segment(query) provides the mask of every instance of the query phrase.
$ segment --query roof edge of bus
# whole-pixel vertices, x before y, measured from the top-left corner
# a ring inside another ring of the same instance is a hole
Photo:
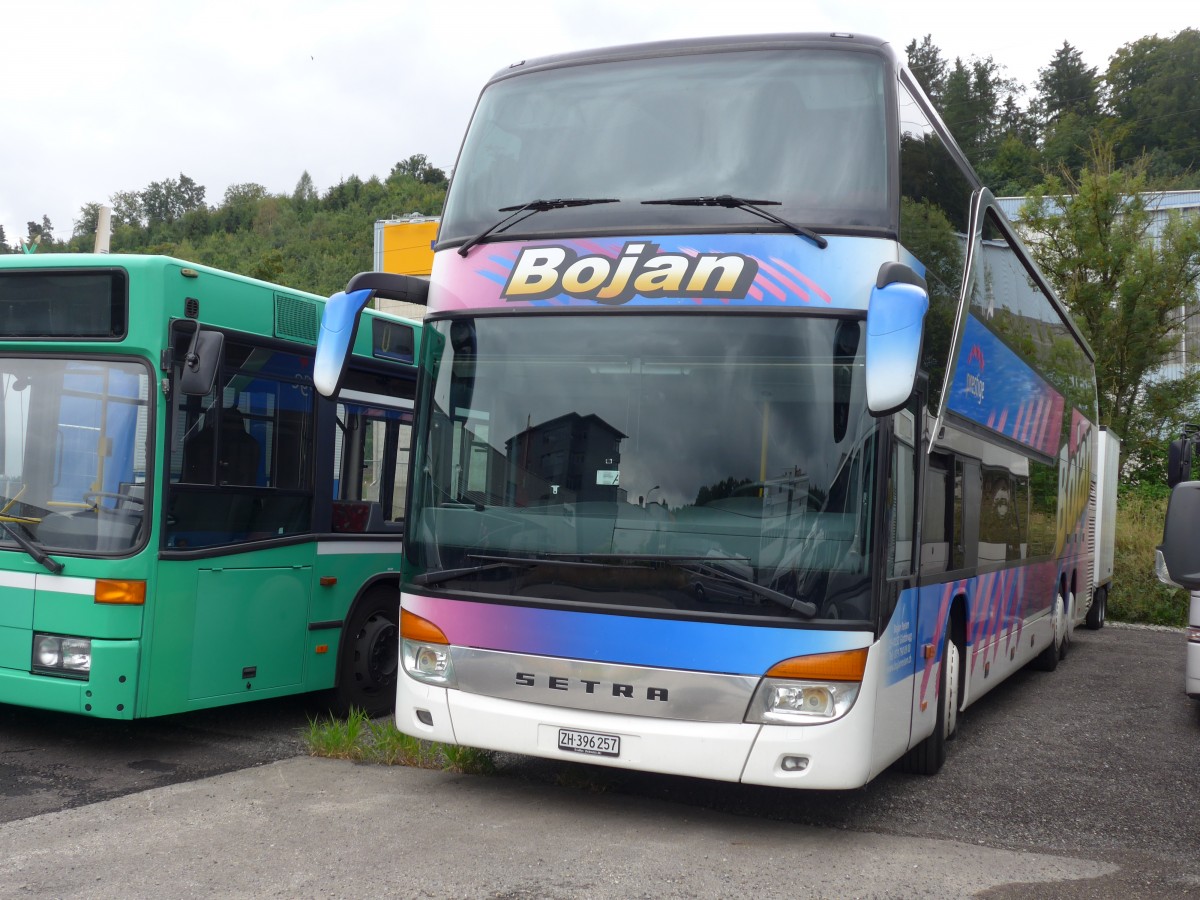
[[[732,50],[742,48],[763,48],[772,46],[821,45],[851,45],[880,50],[891,48],[892,43],[888,40],[860,33],[826,31],[819,32],[773,33],[682,38],[603,47],[519,60],[498,71],[489,79],[489,83],[532,69],[622,59],[691,53],[706,50]]]
[[[122,267],[131,266],[172,265],[201,274],[227,278],[265,287],[291,295],[324,303],[329,297],[295,287],[258,278],[238,272],[163,254],[68,252],[70,253],[13,254],[0,255],[0,268],[35,268],[40,269],[94,267]]]

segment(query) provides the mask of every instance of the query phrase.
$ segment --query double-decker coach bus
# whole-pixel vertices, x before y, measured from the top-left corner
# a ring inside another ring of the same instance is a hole
[[[324,298],[162,256],[64,255],[0,256],[0,702],[110,718],[151,716],[305,691],[326,690],[333,707],[388,711],[394,702],[398,647],[398,565],[419,325],[373,312],[354,349],[339,397],[327,401],[312,388],[313,357]]]
[[[481,92],[445,204],[428,291],[404,558],[397,724],[406,733],[447,743],[714,779],[807,788],[858,787],[898,760],[911,771],[937,772],[960,711],[1028,662],[1054,668],[1091,601],[1090,494],[1097,415],[1093,354],[913,79],[886,42],[861,36],[800,34],[655,43],[525,61],[499,72]],[[319,390],[333,391],[354,310],[379,290],[417,295],[425,285],[398,277],[351,285],[327,307],[315,372]]]

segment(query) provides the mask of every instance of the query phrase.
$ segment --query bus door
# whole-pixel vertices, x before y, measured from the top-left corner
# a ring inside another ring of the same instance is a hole
[[[936,451],[929,455],[923,480],[923,513],[921,526],[920,579],[916,609],[916,634],[915,673],[912,702],[912,734],[928,734],[936,722],[941,653],[951,607],[956,596],[968,590],[969,581],[964,581],[978,566],[980,466],[978,461]],[[960,665],[966,665],[965,653],[960,659]]]
[[[291,688],[304,684],[315,547],[311,540],[293,540],[311,534],[315,445],[313,388],[301,376],[312,367],[310,358],[229,338],[215,389],[205,397],[177,396],[171,422],[169,477],[153,653],[163,672],[185,671],[171,687],[152,677],[152,693],[168,692],[154,701],[178,708],[178,704]],[[191,661],[180,668],[178,654]]]

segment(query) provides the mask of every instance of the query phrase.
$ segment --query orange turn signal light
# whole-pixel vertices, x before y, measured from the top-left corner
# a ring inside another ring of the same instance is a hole
[[[144,580],[122,580],[96,579],[94,591],[94,602],[98,604],[127,605],[145,605],[146,585]]]
[[[770,668],[766,677],[801,680],[828,681],[862,681],[869,648],[862,648],[854,650],[802,656],[781,661]]]
[[[401,613],[400,632],[403,639],[427,643],[450,644],[449,640],[440,628],[427,620],[402,608]]]

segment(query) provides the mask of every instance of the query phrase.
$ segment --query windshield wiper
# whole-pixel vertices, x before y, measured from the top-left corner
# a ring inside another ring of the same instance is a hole
[[[27,538],[7,522],[0,521],[0,527],[11,536],[14,541],[32,558],[55,575],[60,574],[65,566],[52,558],[36,544]]]
[[[494,555],[470,554],[467,558],[483,560],[482,564],[426,573],[412,577],[413,584],[432,585],[483,572],[509,568],[547,565],[605,569],[616,567],[644,567],[648,564],[663,564],[729,585],[738,587],[758,598],[769,600],[808,618],[816,617],[818,607],[814,603],[799,599],[734,574],[712,564],[725,559],[721,557],[687,557],[647,554],[594,553],[585,555],[575,554],[550,554],[534,557],[514,557]],[[726,561],[741,562],[741,558],[731,557]]]
[[[828,247],[828,240],[812,229],[795,223],[776,215],[761,207],[781,205],[780,201],[741,198],[726,194],[725,195],[686,197],[641,201],[645,205],[703,206],[741,209],[765,219],[784,226],[796,234],[808,239],[821,249]]]
[[[802,600],[736,575],[728,571],[701,560],[668,560],[682,569],[723,582],[739,586],[756,597],[769,600],[808,618],[816,617],[818,606],[810,601]]]
[[[620,202],[615,198],[578,198],[560,199],[536,199],[520,205],[504,207],[497,211],[511,213],[468,241],[458,248],[459,255],[465,257],[470,249],[492,233],[520,222],[536,213],[548,210]]]
[[[412,582],[419,585],[435,584],[483,572],[509,568],[529,568],[539,565],[567,566],[585,568],[610,568],[607,561],[600,562],[580,560],[577,554],[567,554],[562,556],[551,554],[533,557],[519,557],[496,555],[468,554],[467,559],[476,559],[485,561],[477,565],[456,568],[424,573],[413,577]],[[630,557],[616,556],[611,559],[625,559]],[[601,560],[609,560],[608,556],[600,556]],[[633,559],[645,559],[645,557],[633,557]]]
[[[466,558],[486,560],[486,562],[476,565],[423,573],[412,577],[412,583],[419,585],[432,585],[483,572],[518,567],[528,567],[545,561],[535,558],[519,557],[487,556],[471,554]]]
[[[756,597],[769,600],[807,617],[811,618],[816,616],[818,609],[816,603],[796,598],[737,575],[713,564],[720,561],[742,562],[744,558],[732,557],[727,558],[716,556],[688,557],[648,554],[588,554],[585,561],[570,563],[576,565],[594,565],[598,562],[620,565],[631,564],[659,563],[673,566],[688,572],[740,587]],[[544,561],[560,561],[552,559]]]

